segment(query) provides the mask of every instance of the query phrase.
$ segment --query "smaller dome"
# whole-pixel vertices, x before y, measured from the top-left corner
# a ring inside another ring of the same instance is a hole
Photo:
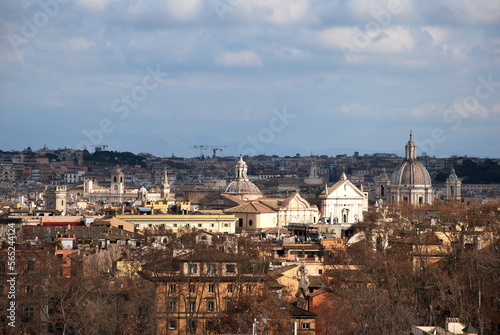
[[[247,164],[243,160],[241,155],[239,159],[235,166],[235,179],[228,185],[224,191],[224,193],[236,195],[260,195],[261,193],[257,186],[253,182],[248,179],[247,174]]]
[[[224,192],[224,193],[231,194],[261,194],[261,193],[258,187],[252,182],[248,180],[234,180],[227,186]]]

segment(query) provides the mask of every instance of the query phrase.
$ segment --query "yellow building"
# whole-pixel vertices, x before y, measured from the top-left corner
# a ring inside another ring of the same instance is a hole
[[[233,215],[119,215],[115,218],[133,224],[136,232],[139,232],[146,229],[158,229],[162,228],[177,233],[179,229],[183,230],[192,228],[207,231],[213,233],[223,233],[234,234],[237,218]],[[125,229],[125,225],[121,228]]]

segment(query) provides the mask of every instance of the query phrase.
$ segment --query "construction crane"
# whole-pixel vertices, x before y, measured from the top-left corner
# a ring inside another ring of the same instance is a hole
[[[227,146],[221,146],[203,145],[196,145],[192,148],[195,149],[199,149],[200,151],[200,158],[203,159],[203,150],[212,150],[213,152],[212,158],[216,158],[216,152],[219,151],[223,151],[223,148],[229,147]]]

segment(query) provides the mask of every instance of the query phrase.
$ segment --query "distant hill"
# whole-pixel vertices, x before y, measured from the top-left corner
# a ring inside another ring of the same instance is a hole
[[[493,184],[500,183],[500,165],[493,161],[489,159],[484,160],[482,163],[477,163],[469,159],[465,159],[461,165],[454,166],[457,176],[461,178],[464,184]],[[449,172],[442,172],[436,176],[435,180],[439,182],[444,182],[449,175]]]
[[[134,154],[130,152],[102,151],[96,151],[92,154],[85,150],[83,155],[84,161],[94,161],[104,163],[110,163],[120,165],[129,165],[133,166],[138,165],[145,168],[145,162],[144,164],[145,157],[139,156]]]

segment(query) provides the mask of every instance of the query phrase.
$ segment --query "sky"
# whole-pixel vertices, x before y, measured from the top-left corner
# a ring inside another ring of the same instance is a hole
[[[203,153],[210,155],[209,145],[221,147],[217,155],[320,155],[390,153],[402,155],[411,130],[419,152],[438,157],[458,156],[500,157],[500,0],[372,0],[51,0],[2,0],[0,4],[0,150],[21,150],[29,146],[35,150],[42,148],[86,148],[91,151],[102,144],[108,150],[150,153],[157,156],[193,157],[201,153],[195,146],[206,146]]]

